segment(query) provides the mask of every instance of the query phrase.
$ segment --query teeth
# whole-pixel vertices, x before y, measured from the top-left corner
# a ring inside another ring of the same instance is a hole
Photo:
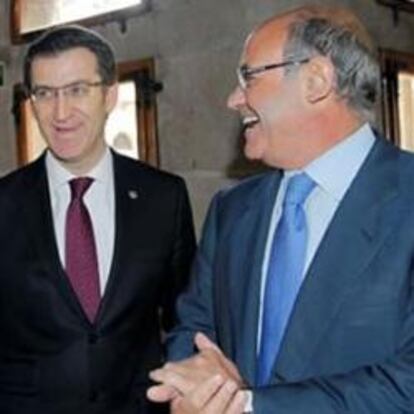
[[[250,126],[258,122],[259,120],[260,119],[256,116],[247,116],[242,119],[242,122],[244,126]]]

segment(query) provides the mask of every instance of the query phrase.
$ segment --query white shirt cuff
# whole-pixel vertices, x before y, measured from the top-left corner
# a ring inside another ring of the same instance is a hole
[[[245,394],[246,400],[245,406],[243,412],[244,413],[253,413],[253,392],[250,390],[244,390],[243,393]]]

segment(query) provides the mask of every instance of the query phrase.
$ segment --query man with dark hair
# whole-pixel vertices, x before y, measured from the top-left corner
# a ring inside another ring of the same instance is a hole
[[[117,81],[116,64],[114,54],[111,46],[105,39],[94,32],[80,26],[72,25],[50,30],[38,41],[33,43],[29,48],[24,58],[23,70],[24,84],[30,93],[32,86],[32,73],[31,73],[33,61],[39,56],[55,55],[71,49],[80,47],[88,49],[96,57],[97,71],[103,83],[107,85],[112,85]]]
[[[247,180],[215,197],[209,210],[189,289],[178,301],[179,323],[169,338],[170,363],[152,373],[150,377],[162,383],[148,391],[148,396],[155,401],[170,400],[173,413],[233,414],[252,411],[259,414],[406,414],[414,412],[414,185],[414,157],[396,148],[374,133],[370,125],[377,100],[380,74],[374,48],[361,24],[348,10],[320,7],[304,7],[272,18],[256,29],[247,39],[238,71],[239,84],[229,97],[228,106],[240,113],[245,128],[245,155],[251,159],[259,159],[274,170]],[[199,352],[194,355],[194,341]]]
[[[0,414],[128,414],[164,412],[165,408],[150,403],[145,397],[149,371],[162,363],[161,331],[170,329],[175,320],[174,305],[176,296],[186,283],[195,244],[191,212],[186,188],[182,179],[119,155],[108,148],[104,140],[105,123],[117,100],[116,66],[111,46],[95,32],[79,27],[70,26],[53,29],[29,47],[24,64],[24,78],[35,116],[48,149],[37,161],[0,179],[0,243],[2,247],[0,268]]]

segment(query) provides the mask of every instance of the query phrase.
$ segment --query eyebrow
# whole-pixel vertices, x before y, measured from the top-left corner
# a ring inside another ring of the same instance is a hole
[[[33,83],[32,86],[33,87],[38,87],[51,88],[60,88],[73,85],[79,83],[89,83],[100,82],[100,80],[91,80],[83,79],[79,79],[59,86],[55,86],[48,84],[44,84],[40,83],[40,84]]]

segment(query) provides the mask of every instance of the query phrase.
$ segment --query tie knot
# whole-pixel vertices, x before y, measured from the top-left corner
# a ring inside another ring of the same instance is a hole
[[[79,178],[73,179],[69,181],[69,183],[71,190],[71,194],[72,200],[78,199],[82,199],[82,198],[94,180],[92,178],[88,177],[81,177]]]
[[[289,181],[288,184],[285,197],[285,204],[290,204],[299,205],[303,204],[306,199],[314,187],[315,183],[306,173],[302,173],[292,177]]]

